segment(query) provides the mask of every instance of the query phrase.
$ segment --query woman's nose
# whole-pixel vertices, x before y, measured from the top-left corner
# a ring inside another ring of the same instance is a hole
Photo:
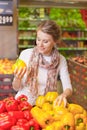
[[[43,41],[40,41],[39,44],[39,46],[43,46]]]

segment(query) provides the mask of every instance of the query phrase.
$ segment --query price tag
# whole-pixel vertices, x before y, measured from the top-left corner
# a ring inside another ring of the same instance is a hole
[[[7,25],[5,26],[12,25],[13,25],[13,0],[0,0],[0,26],[4,26]]]
[[[0,15],[0,25],[12,25],[13,23],[13,16],[11,15]]]

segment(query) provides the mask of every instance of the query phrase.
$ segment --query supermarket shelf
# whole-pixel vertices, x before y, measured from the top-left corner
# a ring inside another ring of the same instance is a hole
[[[82,31],[86,32],[87,30],[87,28],[83,29],[85,28],[62,28],[62,31]],[[22,31],[35,30],[36,30],[36,27],[27,27],[29,28],[23,27],[19,27],[18,30],[20,31],[24,30]]]
[[[58,50],[62,50],[67,51],[71,50],[76,51],[87,51],[87,48],[71,48],[67,47],[69,48],[58,48]]]
[[[87,48],[71,48],[67,47],[69,48],[58,48],[58,50],[65,50],[63,51],[73,50],[78,51],[76,50],[80,51],[84,51],[82,50],[87,51]],[[18,45],[19,48],[31,48],[35,46],[36,45]]]
[[[36,45],[18,45],[19,48],[31,48],[35,46]]]
[[[87,39],[87,38],[82,37],[80,38],[62,38],[62,40],[65,40],[70,41],[68,40],[73,41],[86,41]]]
[[[87,8],[87,1],[81,0],[83,1],[77,1],[71,0],[73,1],[69,0],[65,0],[67,1],[63,0],[59,1],[61,0],[53,0],[55,1],[51,0],[45,0],[47,1],[43,0],[34,0],[32,1],[28,0],[24,1],[26,0],[20,0],[19,5],[19,6],[23,6],[24,8],[24,6],[35,7],[55,7],[68,8],[81,8],[79,9],[83,8]]]
[[[62,28],[63,31],[85,31],[86,33],[87,29],[87,28]]]
[[[18,28],[19,31],[29,31],[36,30],[36,27],[31,27],[27,28]]]
[[[87,38],[82,37],[80,38],[62,38],[62,40],[65,40],[70,41],[68,40],[72,41],[70,40],[75,41],[86,41],[87,39]],[[20,40],[35,40],[35,37],[27,37],[23,36],[18,38]]]
[[[20,37],[17,39],[22,40],[35,40],[35,37],[27,37],[23,36],[25,37]]]

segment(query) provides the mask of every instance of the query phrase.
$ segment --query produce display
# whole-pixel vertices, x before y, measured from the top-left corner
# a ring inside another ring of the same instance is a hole
[[[13,74],[14,69],[17,67],[20,69],[21,68],[26,66],[26,64],[24,63],[25,62],[20,59],[14,60],[10,60],[6,58],[4,59],[0,59],[0,74]]]
[[[69,9],[53,8],[44,8],[45,13],[44,11],[45,16],[44,14],[44,19],[48,18],[49,19],[55,20],[61,27],[65,28],[69,27],[67,28],[84,28],[82,29],[86,28],[86,24],[84,20],[83,21],[83,16],[81,10],[79,9]],[[31,27],[36,27],[36,25],[38,24],[34,24],[34,22],[36,23],[35,20],[40,20],[40,8],[32,8],[24,7],[20,7],[19,10],[19,15],[20,19],[19,24],[19,28],[22,28],[26,27],[24,28],[28,27],[26,28]]]
[[[82,29],[86,28],[86,26],[85,22],[82,18],[82,15],[80,9],[67,9],[55,8],[51,8],[50,11],[49,18],[56,21],[62,28],[72,28],[70,29],[77,28],[84,28]]]
[[[14,99],[14,97],[8,97],[0,101],[0,130],[39,130],[40,126],[39,125],[36,121],[32,116],[30,112],[30,111],[32,108],[32,107],[27,101],[27,97],[24,95],[19,96],[17,99]]]
[[[87,57],[83,56],[74,56],[76,57],[72,57],[72,60],[76,62],[87,66]]]
[[[35,107],[28,103],[27,98],[24,94],[20,96],[16,99],[13,98],[15,97],[8,97],[0,101],[0,130],[87,130],[87,112],[81,105],[72,103],[68,103],[66,108],[64,107],[64,103],[62,102],[60,106],[56,105],[55,107],[54,102],[54,101],[58,94],[57,92],[48,92],[46,95],[37,97]]]
[[[4,59],[0,59],[0,74],[13,74],[13,70],[12,67],[15,62],[15,60],[10,60],[6,58]]]

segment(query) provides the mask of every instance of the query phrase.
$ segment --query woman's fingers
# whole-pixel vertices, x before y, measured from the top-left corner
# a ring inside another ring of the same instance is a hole
[[[17,67],[14,72],[15,77],[20,78],[18,79],[22,79],[22,78],[24,75],[26,71],[26,67],[22,68],[19,69]]]
[[[68,106],[67,105],[67,101],[66,96],[65,98],[62,94],[56,98],[53,105],[56,106],[56,105],[60,106],[62,103],[63,102],[64,103],[64,107]]]

